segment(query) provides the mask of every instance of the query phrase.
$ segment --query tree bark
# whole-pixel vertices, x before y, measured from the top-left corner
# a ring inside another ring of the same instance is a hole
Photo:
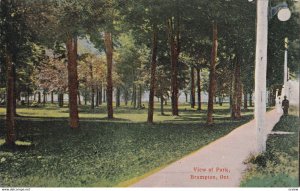
[[[58,93],[58,103],[59,107],[63,107],[63,93]]]
[[[104,38],[105,50],[107,62],[107,87],[106,91],[107,97],[107,115],[108,119],[112,119],[113,117],[113,88],[112,73],[113,55],[113,47],[112,38],[112,34],[108,32],[104,32]]]
[[[194,72],[194,68],[195,67],[191,66],[191,101],[190,99],[191,104],[191,108],[194,108],[195,106],[195,87]]]
[[[127,89],[125,89],[124,92],[124,96],[125,106],[129,105],[128,104],[128,94],[129,94]]]
[[[102,105],[102,92],[103,94],[102,87],[103,89],[102,85],[102,81],[99,88],[99,105]]]
[[[54,102],[54,93],[55,92],[51,91],[51,104],[55,103]]]
[[[106,100],[106,89],[104,87],[103,96],[103,101],[105,104]]]
[[[164,115],[164,98],[162,92],[161,94],[161,100],[160,104],[161,108],[161,115]]]
[[[58,106],[61,107],[61,93],[58,93],[58,98],[57,96],[58,102]]]
[[[141,109],[142,107],[142,86],[143,85],[139,84],[138,98],[138,108]]]
[[[244,109],[247,110],[248,108],[248,102],[247,104],[248,100],[247,93],[248,92],[244,91]]]
[[[38,91],[38,103],[41,103],[41,93],[42,92]]]
[[[213,124],[213,104],[216,88],[216,67],[217,51],[218,47],[217,30],[217,24],[214,20],[213,25],[213,45],[211,55],[210,73],[209,76],[209,90],[208,94],[209,94],[208,99],[208,103],[207,120],[207,124]]]
[[[95,98],[94,100],[95,96],[95,91],[93,85],[91,88],[91,109],[94,109],[95,107]]]
[[[132,97],[133,108],[136,108],[137,103],[136,100],[136,96],[137,98],[136,93],[136,86],[137,85],[133,84],[133,88]]]
[[[18,93],[18,91],[16,87],[17,83],[17,75],[16,68],[15,64],[12,64],[13,74],[14,84],[13,82],[14,87],[13,102],[14,105],[13,108],[14,115],[17,116],[16,107],[17,109],[17,94],[19,97],[19,101],[20,99],[20,93]]]
[[[252,107],[253,107],[253,102],[251,101],[253,101],[252,97],[253,93],[251,92],[250,91],[249,98],[249,106]]]
[[[27,107],[29,107],[30,103],[30,90],[28,85],[27,87]]]
[[[271,92],[270,101],[270,106],[275,106],[276,104],[276,100],[275,102],[276,96],[276,88],[272,88],[270,92]]]
[[[6,135],[5,144],[9,146],[13,146],[15,145],[16,137],[16,132],[15,111],[14,97],[15,91],[15,81],[14,68],[12,60],[12,55],[6,51],[5,60],[7,68],[7,82],[6,111],[6,121],[5,119],[6,125]]]
[[[97,85],[96,90],[96,95],[95,106],[98,107],[99,105],[99,89]]]
[[[157,45],[158,39],[157,35],[158,35],[156,26],[154,26],[153,29],[152,46],[151,65],[151,72],[150,87],[149,98],[148,111],[148,115],[147,122],[149,123],[153,123],[154,104],[155,89],[156,83],[156,76],[157,58]]]
[[[188,102],[188,95],[185,91],[184,93],[185,95],[185,100],[187,104]]]
[[[87,91],[87,85],[85,88],[84,100],[84,104],[87,105],[87,97],[88,97],[87,93],[88,89]]]
[[[68,36],[66,45],[67,49],[68,65],[67,64],[68,72],[68,81],[69,101],[69,124],[72,129],[74,129],[79,128],[79,124],[78,107],[77,102],[78,86],[78,82],[77,61],[77,37],[76,37],[69,35]]]
[[[232,113],[232,99],[233,101],[232,96],[232,90],[231,88],[229,97],[230,101],[229,99],[229,105],[230,113]]]
[[[168,37],[170,49],[171,61],[171,92],[172,110],[172,114],[173,116],[177,116],[179,115],[178,106],[178,58],[180,53],[179,24],[179,19],[177,16],[176,24],[174,24],[173,18],[168,19],[167,27],[168,29]]]
[[[241,112],[242,92],[241,82],[240,75],[240,61],[238,56],[236,56],[235,61],[234,78],[233,93],[232,108],[232,112],[231,117],[234,119],[240,119],[241,117]]]
[[[61,93],[61,107],[65,106],[64,105],[64,93]]]
[[[223,99],[221,95],[219,96],[218,97],[219,106],[222,106],[223,104]]]
[[[43,89],[43,105],[47,104],[46,103],[46,95],[47,95],[45,91]]]
[[[238,85],[237,89],[238,87],[237,102],[237,119],[240,119],[242,116],[241,112],[242,102],[243,89],[241,79],[241,67],[240,69],[241,63],[239,63],[238,66]]]
[[[120,100],[121,102],[120,97],[120,93],[121,95],[120,89],[118,86],[116,89],[116,107],[120,107]]]
[[[92,63],[89,63],[89,67],[90,71],[89,71],[92,84],[91,85],[91,109],[93,110],[95,107],[95,99],[94,101],[95,95],[95,90],[93,80],[93,67]]]
[[[201,110],[202,109],[201,106],[201,79],[200,72],[200,68],[197,68],[197,92],[198,98],[197,96],[198,100],[198,106],[197,110]]]
[[[79,90],[78,93],[78,104],[81,105],[81,95]]]

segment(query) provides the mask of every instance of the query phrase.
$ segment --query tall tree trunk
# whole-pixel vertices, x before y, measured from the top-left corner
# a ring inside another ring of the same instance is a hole
[[[141,109],[142,107],[142,86],[143,85],[139,84],[138,98],[138,108]]]
[[[218,97],[219,101],[218,99],[219,105],[220,106],[224,105],[223,104],[223,99],[221,95],[219,96]]]
[[[34,93],[33,96],[34,94],[33,100],[36,101],[36,92],[34,92]]]
[[[233,101],[232,96],[233,98],[232,93],[232,89],[230,90],[229,101],[229,105],[230,113],[232,113],[232,99]]]
[[[64,105],[64,93],[61,93],[61,98],[60,102],[62,102],[60,104],[62,108]]]
[[[95,92],[94,87],[92,84],[91,91],[91,109],[94,109],[95,107],[95,98],[94,100],[95,96]]]
[[[68,65],[67,64],[68,72],[68,80],[69,100],[69,115],[70,119],[69,120],[69,124],[72,129],[79,128],[79,124],[78,107],[77,102],[78,86],[78,82],[77,61],[77,37],[76,37],[69,35],[68,36],[66,45],[67,49]]]
[[[217,51],[218,47],[217,30],[217,24],[215,20],[213,23],[213,45],[211,55],[210,73],[209,76],[209,90],[208,95],[209,93],[208,100],[208,104],[207,119],[207,123],[209,124],[213,124],[213,103],[215,95],[216,87],[216,67]]]
[[[132,98],[133,108],[136,108],[137,103],[136,100],[136,96],[137,98],[136,93],[136,86],[134,83],[133,87]]]
[[[99,88],[97,85],[96,90],[96,97],[95,106],[98,107],[99,105]]]
[[[239,59],[238,62],[239,60],[238,67],[238,71],[237,76],[238,74],[237,78],[238,76],[238,88],[237,86],[238,90],[237,105],[237,117],[239,120],[242,116],[241,112],[242,102],[243,91],[243,87],[241,79],[241,64]]]
[[[166,99],[165,97],[165,106],[168,105],[168,101],[169,97],[168,95]]]
[[[247,104],[248,100],[246,89],[244,92],[244,109],[247,110],[248,108],[248,102]]]
[[[41,93],[42,92],[38,91],[38,103],[41,103]]]
[[[234,68],[233,83],[233,87],[232,102],[231,118],[234,119],[236,119],[237,107],[237,76],[236,78],[237,72],[237,58],[235,58],[234,61]]]
[[[190,99],[191,104],[191,108],[194,108],[195,106],[195,87],[194,72],[194,68],[195,67],[191,66],[191,101]]]
[[[81,95],[79,89],[78,92],[78,104],[81,105]]]
[[[234,73],[233,71],[232,76],[230,82],[230,88],[229,92],[230,90],[229,100],[230,98],[229,103],[230,114],[232,114],[233,110],[232,112],[233,108],[232,109],[233,100],[233,93],[234,89],[233,85],[234,81]]]
[[[127,89],[124,89],[124,96],[125,106],[129,105],[128,104],[128,94],[129,94]]]
[[[233,88],[234,86],[233,92],[232,109],[232,113],[231,117],[234,119],[240,119],[241,117],[241,113],[242,95],[242,89],[240,77],[240,61],[238,56],[236,56],[235,61],[234,79],[234,83]]]
[[[12,55],[6,51],[5,60],[7,68],[7,94],[6,99],[7,97],[6,104],[6,121],[5,119],[6,125],[6,137],[5,144],[9,146],[14,146],[15,144],[16,138],[16,134],[15,111],[14,97],[15,91],[15,82],[14,68],[12,60]]]
[[[116,107],[120,107],[120,100],[121,102],[120,98],[120,93],[121,95],[120,90],[120,89],[118,86],[116,89]]]
[[[58,106],[61,107],[62,107],[61,102],[62,96],[61,98],[61,93],[59,91],[58,96]]]
[[[198,100],[198,106],[197,110],[201,110],[202,109],[201,106],[201,79],[200,72],[200,68],[197,68],[197,92],[198,98],[197,96]]]
[[[84,104],[87,105],[87,101],[88,93],[87,95],[88,90],[86,85],[85,87],[84,100]]]
[[[157,46],[158,38],[157,27],[155,26],[154,25],[153,30],[152,45],[151,64],[151,72],[150,87],[149,98],[148,111],[148,115],[147,122],[149,123],[153,123],[154,104],[155,89],[156,83],[156,76],[157,58]]]
[[[270,92],[271,92],[270,101],[270,106],[275,106],[276,104],[275,100],[276,98],[276,88],[272,88]]]
[[[30,90],[28,85],[27,87],[27,107],[29,107],[30,103]]]
[[[103,101],[105,104],[106,100],[106,89],[104,87],[103,96]]]
[[[47,104],[46,103],[46,97],[47,95],[45,91],[43,89],[43,105]]]
[[[273,91],[272,87],[268,92],[268,106],[271,107],[272,105]]]
[[[184,91],[185,97],[185,102],[188,103],[188,94],[185,92]]]
[[[54,102],[54,93],[55,92],[51,91],[51,104],[55,103]]]
[[[91,71],[89,71],[92,84],[91,87],[91,109],[93,110],[95,107],[95,100],[94,102],[95,94],[95,89],[93,81],[93,67],[92,63],[89,63],[89,70]]]
[[[179,115],[178,108],[178,59],[180,52],[179,25],[179,19],[177,16],[176,23],[174,23],[173,18],[168,19],[168,37],[170,49],[171,61],[171,92],[172,110],[172,115],[177,116]]]
[[[253,96],[252,98],[253,95],[252,90],[249,94],[249,106],[252,107],[253,107],[253,98],[252,100]]]
[[[160,105],[161,109],[161,115],[164,115],[164,98],[162,92],[161,94],[161,101]]]
[[[102,86],[102,82],[100,83],[99,92],[99,105],[102,105],[102,100],[103,96],[102,98],[103,90],[102,92],[103,87]]]
[[[17,87],[16,89],[17,81],[17,76],[16,67],[14,63],[12,66],[13,71],[14,87],[13,102],[14,105],[13,110],[15,116],[17,116],[16,107],[17,109],[17,94],[19,98],[18,98],[20,101],[20,91],[19,93]]]
[[[113,117],[113,88],[112,73],[113,55],[113,47],[112,38],[112,34],[108,32],[104,32],[104,38],[105,50],[107,62],[107,87],[106,91],[107,97],[107,113],[108,119],[112,119]]]

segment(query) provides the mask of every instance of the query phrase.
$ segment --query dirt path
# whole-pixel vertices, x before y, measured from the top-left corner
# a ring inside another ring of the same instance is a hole
[[[244,170],[246,169],[246,165],[242,162],[249,157],[251,153],[255,153],[256,141],[255,121],[253,120],[236,129],[227,135],[213,142],[196,152],[173,163],[161,170],[132,185],[134,187],[238,187]],[[276,109],[266,113],[266,130],[269,134],[275,125],[279,121],[281,114],[276,113]]]

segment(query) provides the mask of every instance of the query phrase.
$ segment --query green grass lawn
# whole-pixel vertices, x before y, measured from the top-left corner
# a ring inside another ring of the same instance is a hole
[[[82,186],[87,187],[94,186],[98,187],[123,185],[125,181],[129,182],[135,178],[175,161],[192,152],[227,134],[235,128],[252,119],[252,107],[248,112],[244,112],[244,117],[238,121],[231,121],[228,104],[215,107],[215,124],[211,126],[206,126],[206,110],[198,111],[189,108],[189,105],[180,105],[180,117],[174,117],[170,115],[170,106],[166,107],[166,115],[162,117],[157,109],[154,117],[155,123],[151,125],[145,123],[147,116],[147,109],[138,110],[123,106],[115,110],[115,120],[110,121],[106,120],[105,105],[92,111],[86,106],[80,106],[80,115],[81,121],[79,130],[72,130],[68,128],[68,109],[50,105],[38,108],[18,108],[17,113],[21,116],[17,118],[18,146],[14,151],[9,150],[3,146],[0,146],[0,181],[2,186],[72,186],[77,187]],[[0,108],[0,144],[4,144],[4,108]],[[159,108],[158,102],[155,107]]]
[[[296,108],[292,108],[289,116],[283,116],[278,124],[274,127],[273,131],[279,131],[292,132],[295,134],[275,135],[269,135],[267,142],[267,151],[264,153],[256,157],[252,157],[249,161],[249,169],[245,174],[241,186],[246,187],[298,187],[298,155],[299,152],[298,147],[298,129],[300,124]]]

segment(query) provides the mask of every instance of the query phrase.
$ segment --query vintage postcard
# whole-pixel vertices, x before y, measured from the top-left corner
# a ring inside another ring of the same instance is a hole
[[[0,187],[4,190],[44,188],[104,188],[108,187],[163,188],[187,187],[191,188],[260,187],[279,187],[296,191],[299,184],[299,132],[300,2],[295,0],[79,0],[0,0]]]

